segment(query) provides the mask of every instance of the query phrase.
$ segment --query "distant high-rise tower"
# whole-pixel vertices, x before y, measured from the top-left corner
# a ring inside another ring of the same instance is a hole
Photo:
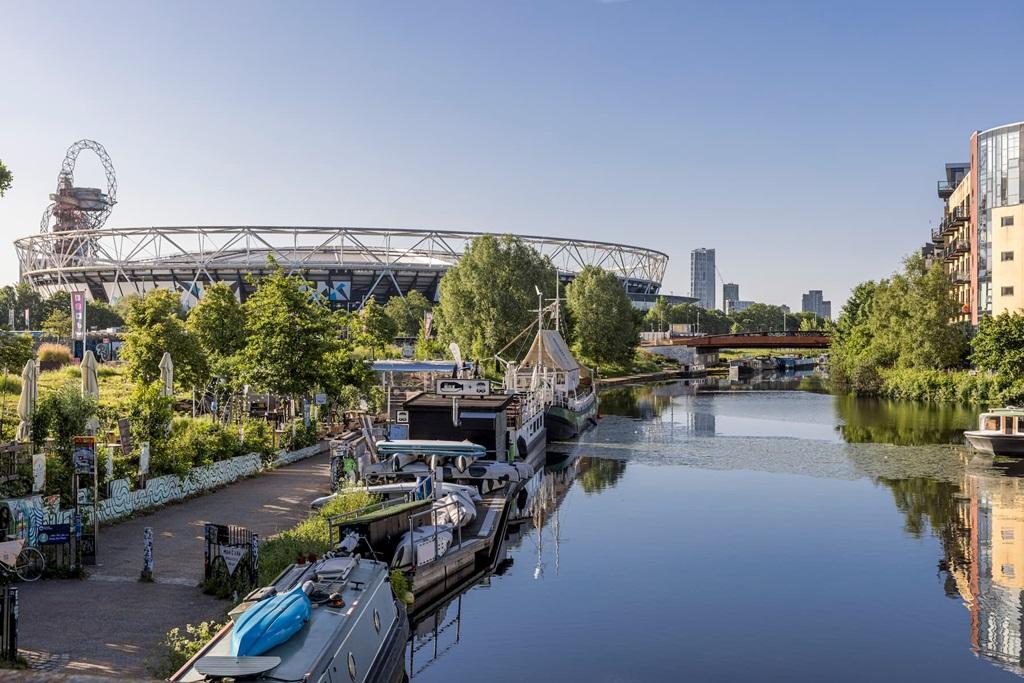
[[[831,301],[827,300],[823,300],[823,294],[821,290],[809,290],[808,293],[802,295],[802,303],[801,310],[804,312],[810,312],[824,319],[831,319]]]
[[[715,265],[715,249],[698,248],[691,251],[691,297],[698,299],[698,305],[706,309],[714,309],[716,298],[715,276],[716,272]]]
[[[728,311],[728,302],[735,302],[739,301],[739,285],[734,283],[725,283],[722,288],[723,294],[723,310]]]

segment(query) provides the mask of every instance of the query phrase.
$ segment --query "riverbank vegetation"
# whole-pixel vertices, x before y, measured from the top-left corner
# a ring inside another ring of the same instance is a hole
[[[671,305],[663,298],[659,298],[645,316],[643,323],[643,330],[654,332],[669,330],[671,325],[683,324],[692,326],[694,332],[709,334],[744,333],[775,331],[816,331],[829,329],[829,322],[809,312],[791,313],[781,306],[759,303],[754,304],[741,311],[729,314],[713,309],[705,309],[695,304],[683,303]]]
[[[948,278],[939,262],[928,266],[922,257],[914,255],[905,260],[903,269],[889,278],[860,283],[844,306],[833,330],[830,354],[830,375],[836,389],[864,396],[945,402],[987,403],[1013,403],[1024,399],[1024,315],[1008,314],[983,318],[975,332],[965,323],[949,323],[961,310],[950,290]]]

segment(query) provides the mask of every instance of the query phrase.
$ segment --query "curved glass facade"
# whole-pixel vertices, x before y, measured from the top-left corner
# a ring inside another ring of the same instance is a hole
[[[1023,123],[1015,123],[986,131],[977,135],[977,186],[975,190],[977,197],[977,240],[978,250],[977,273],[978,281],[977,294],[977,310],[982,314],[992,313],[992,209],[1019,204],[1024,196],[1024,180],[1020,171],[1021,148]]]

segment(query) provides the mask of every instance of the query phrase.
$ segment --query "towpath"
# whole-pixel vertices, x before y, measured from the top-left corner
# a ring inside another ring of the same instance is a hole
[[[308,515],[310,501],[325,494],[329,487],[329,454],[322,454],[230,485],[215,492],[160,509],[156,512],[100,529],[98,563],[84,580],[43,580],[30,584],[20,584],[20,614],[19,645],[35,668],[112,676],[145,676],[147,658],[170,628],[212,619],[222,620],[230,603],[201,593],[197,586],[203,575],[203,525],[208,522],[244,526],[265,537],[297,524]],[[139,583],[143,551],[143,528],[153,527],[155,583]]]

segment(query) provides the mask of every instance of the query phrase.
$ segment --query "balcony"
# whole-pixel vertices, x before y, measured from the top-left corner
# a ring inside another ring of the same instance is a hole
[[[944,237],[941,228],[931,231],[931,241],[936,244],[940,246],[944,244]]]
[[[950,279],[954,285],[963,285],[970,284],[971,278],[966,274],[959,272],[950,273]]]
[[[955,186],[947,180],[939,180],[937,183],[937,191],[938,197],[944,201],[950,197],[955,190]]]
[[[942,258],[944,262],[950,262],[964,254],[969,253],[970,247],[966,241],[962,240],[955,240],[948,244],[941,252]]]

